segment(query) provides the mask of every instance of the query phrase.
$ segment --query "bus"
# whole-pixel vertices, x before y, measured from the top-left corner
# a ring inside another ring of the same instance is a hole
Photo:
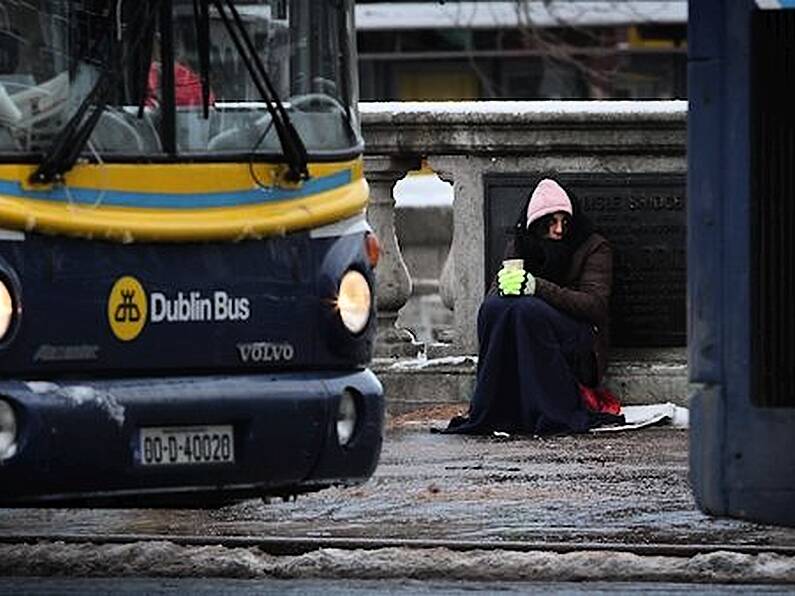
[[[0,506],[108,506],[213,505],[246,498],[296,495],[334,485],[361,484],[373,474],[381,451],[384,413],[383,389],[368,367],[375,337],[374,274],[380,246],[365,217],[368,195],[358,114],[353,0],[34,0],[0,3]]]

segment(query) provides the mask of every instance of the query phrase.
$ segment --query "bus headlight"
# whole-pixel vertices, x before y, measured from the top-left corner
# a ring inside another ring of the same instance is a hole
[[[17,447],[17,422],[15,413],[12,407],[7,401],[0,399],[0,462],[10,458],[16,453]]]
[[[361,332],[366,326],[369,320],[372,297],[369,285],[363,274],[355,270],[350,270],[344,274],[340,283],[337,301],[337,306],[343,323],[350,332],[355,334]]]
[[[0,279],[0,340],[4,339],[13,321],[14,306],[11,292],[7,284],[4,280]]]
[[[355,396],[350,390],[346,389],[342,392],[338,408],[336,428],[338,441],[339,445],[343,446],[347,445],[354,433],[356,425],[357,416]]]

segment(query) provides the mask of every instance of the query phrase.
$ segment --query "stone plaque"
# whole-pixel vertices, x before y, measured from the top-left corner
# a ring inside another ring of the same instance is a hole
[[[611,299],[611,345],[618,347],[657,347],[686,345],[686,184],[684,174],[569,174],[558,176],[559,181],[576,194],[583,210],[593,222],[595,230],[607,238],[613,247],[614,261],[613,293]],[[520,209],[538,176],[494,175],[485,177],[486,283],[487,289],[499,267],[505,244]]]

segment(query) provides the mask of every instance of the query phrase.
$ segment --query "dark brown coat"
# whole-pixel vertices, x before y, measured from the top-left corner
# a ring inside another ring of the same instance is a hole
[[[573,253],[570,266],[563,286],[537,277],[535,295],[554,307],[576,319],[591,323],[595,328],[594,353],[597,365],[597,378],[600,383],[606,368],[608,356],[609,321],[609,301],[612,285],[612,249],[605,238],[595,233],[589,236]],[[505,259],[520,257],[512,239],[506,247]],[[497,294],[497,282],[495,277],[488,294]]]

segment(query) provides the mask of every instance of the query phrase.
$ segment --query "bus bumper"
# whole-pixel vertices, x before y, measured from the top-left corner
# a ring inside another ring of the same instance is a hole
[[[48,505],[137,506],[189,505],[203,506],[245,498],[273,495],[290,496],[335,484],[350,485],[367,481],[378,463],[383,435],[384,403],[382,387],[372,372],[366,370],[354,372],[296,373],[75,381],[0,381],[0,398],[10,404],[16,416],[16,445],[13,454],[0,462],[0,506]],[[345,394],[349,412],[352,397],[356,415],[350,440],[342,446],[337,433],[340,404]]]

